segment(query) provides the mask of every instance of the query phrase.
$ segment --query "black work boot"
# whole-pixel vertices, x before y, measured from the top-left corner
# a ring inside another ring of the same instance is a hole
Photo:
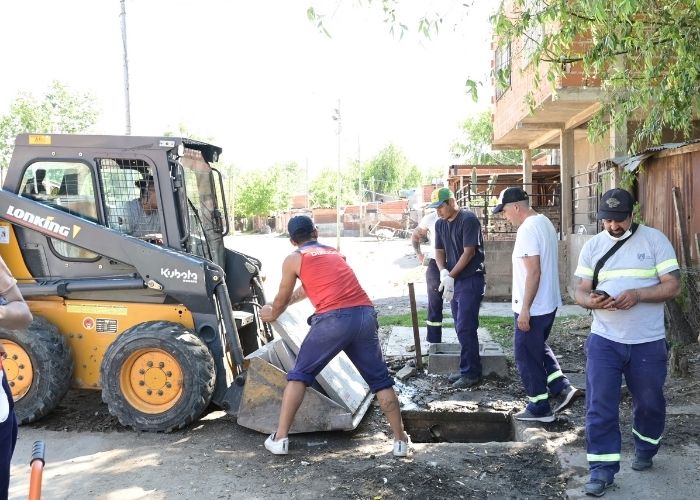
[[[643,458],[636,454],[631,464],[631,468],[636,471],[641,471],[646,470],[652,467],[653,463],[652,458]]]
[[[586,495],[591,496],[600,497],[604,495],[606,488],[613,484],[613,481],[608,481],[601,479],[590,479],[584,486],[584,491]]]

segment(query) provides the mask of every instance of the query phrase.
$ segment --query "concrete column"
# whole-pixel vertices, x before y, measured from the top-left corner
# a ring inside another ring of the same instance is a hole
[[[627,121],[625,120],[619,127],[610,127],[610,150],[611,156],[624,156],[628,154],[628,146],[629,148],[627,133]]]
[[[561,162],[560,168],[561,186],[561,192],[560,199],[562,210],[561,230],[563,239],[565,235],[571,234],[572,228],[572,190],[571,179],[575,171],[574,138],[574,129],[560,130],[560,140]]]
[[[627,129],[627,120],[625,120],[617,127],[614,126],[610,128],[610,142],[609,146],[611,157],[627,156],[628,152],[628,146],[629,148]],[[613,177],[612,182],[614,186],[620,186],[620,174],[618,166],[613,168]]]
[[[532,155],[531,150],[527,149],[523,149],[522,152],[523,182],[524,186],[524,190],[531,196],[533,192],[532,187]]]

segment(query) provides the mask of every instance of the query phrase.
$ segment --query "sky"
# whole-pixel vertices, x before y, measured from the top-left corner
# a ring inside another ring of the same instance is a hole
[[[125,0],[132,135],[160,135],[184,126],[188,131],[223,148],[221,161],[247,170],[295,161],[313,174],[324,168],[337,168],[339,149],[341,168],[358,159],[365,163],[391,142],[403,151],[411,163],[426,171],[454,164],[448,148],[459,136],[459,123],[490,105],[491,38],[488,17],[491,0],[475,0],[476,5],[465,11],[461,1],[399,1],[401,18],[412,30],[401,39],[392,36],[380,8],[381,2],[326,0]],[[4,115],[19,91],[41,96],[55,79],[74,91],[94,94],[100,114],[94,133],[123,134],[126,130],[120,0],[5,0],[0,41],[3,51],[3,76],[0,80],[0,115]],[[414,29],[421,14],[436,11],[446,15],[440,33],[427,40]],[[306,10],[312,5],[322,15],[331,38],[323,34],[307,19]],[[482,81],[480,103],[474,103],[464,90],[468,78]],[[333,115],[340,102],[341,140]]]

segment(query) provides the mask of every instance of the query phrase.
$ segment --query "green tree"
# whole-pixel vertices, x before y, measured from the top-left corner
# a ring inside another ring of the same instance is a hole
[[[573,65],[578,65],[592,81],[599,80],[602,92],[601,107],[588,127],[589,137],[594,140],[606,133],[611,124],[620,128],[626,121],[634,132],[631,149],[636,149],[640,144],[660,142],[663,129],[670,129],[686,139],[692,134],[693,124],[700,102],[700,0],[512,0],[513,9],[504,10],[505,5],[492,19],[499,46],[514,46],[525,39],[531,51],[530,60],[533,65],[547,64],[546,80],[553,84]],[[507,74],[495,75],[500,79]]]
[[[413,188],[422,184],[422,175],[419,169],[414,165],[410,165],[404,153],[398,148],[392,144],[389,144],[376,155],[369,163],[364,166],[362,176],[371,190],[381,193],[396,195],[399,189],[408,188]]]
[[[466,164],[500,164],[505,165],[520,164],[522,160],[521,151],[495,151],[491,149],[493,137],[492,111],[485,111],[464,121],[461,128],[463,137],[451,146],[451,152],[455,158]]]
[[[309,188],[309,196],[310,206],[314,208],[335,208],[337,203],[337,189],[338,171],[334,168],[325,168],[311,181]],[[350,176],[343,176],[341,172],[341,205],[347,205],[355,202],[356,198],[354,185]]]
[[[8,166],[14,146],[15,137],[21,133],[78,133],[90,130],[95,124],[98,114],[95,107],[95,100],[93,95],[88,93],[72,93],[60,82],[54,81],[45,95],[38,99],[28,93],[20,93],[12,103],[7,114],[0,116],[0,169],[4,169]]]
[[[230,205],[233,199],[235,215],[246,217],[258,215],[263,216],[268,216],[278,211],[288,210],[292,196],[297,193],[300,179],[303,174],[297,162],[289,162],[275,165],[265,170],[260,170],[250,173],[246,173],[245,180],[239,182],[243,177],[238,169],[231,165],[222,170],[229,181],[229,188],[226,194]]]
[[[235,191],[236,193],[235,215],[244,217],[259,216],[268,216],[274,212],[277,208],[275,198],[277,192],[277,188],[276,184],[277,180],[276,173],[268,171],[264,172],[258,171],[248,173],[244,181],[239,184]]]
[[[271,175],[275,180],[275,193],[273,203],[276,210],[285,210],[289,208],[292,196],[304,190],[301,180],[304,179],[305,174],[296,162],[288,162],[273,166],[271,170]]]

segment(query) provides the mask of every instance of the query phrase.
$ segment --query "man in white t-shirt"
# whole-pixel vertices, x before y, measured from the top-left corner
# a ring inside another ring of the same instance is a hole
[[[601,497],[620,469],[621,443],[619,412],[621,379],[623,374],[632,399],[633,428],[635,455],[630,467],[637,472],[652,468],[653,460],[659,449],[665,424],[666,405],[663,390],[667,372],[667,352],[664,321],[664,302],[677,296],[681,289],[678,261],[672,245],[666,236],[654,228],[632,223],[633,202],[632,194],[623,189],[612,189],[602,195],[597,218],[603,222],[604,230],[586,242],[581,251],[576,272],[575,299],[579,304],[593,310],[591,333],[586,342],[586,385],[587,389],[586,440],[590,479],[583,487],[587,495]],[[603,262],[599,264],[618,242],[625,242]]]
[[[438,218],[437,212],[433,210],[425,215],[424,215],[412,234],[412,244],[418,259],[421,263],[427,267],[426,274],[428,305],[427,318],[426,322],[427,330],[427,341],[430,343],[442,343],[443,298],[442,300],[442,293],[438,289],[440,282],[440,273],[435,260],[435,225]],[[420,243],[420,241],[427,236],[429,240],[429,249],[423,254]],[[435,195],[439,190],[434,190]]]
[[[558,239],[556,231],[550,220],[530,207],[528,194],[522,188],[512,187],[502,191],[493,213],[503,212],[506,219],[518,228],[512,258],[513,275],[512,288],[512,307],[515,319],[514,354],[516,365],[528,397],[527,407],[515,415],[517,420],[548,422],[555,421],[555,413],[563,410],[581,395],[581,391],[572,386],[562,372],[554,354],[546,342],[551,331],[557,308],[562,305],[559,282],[558,263]],[[549,402],[550,392],[558,400],[553,412]]]

